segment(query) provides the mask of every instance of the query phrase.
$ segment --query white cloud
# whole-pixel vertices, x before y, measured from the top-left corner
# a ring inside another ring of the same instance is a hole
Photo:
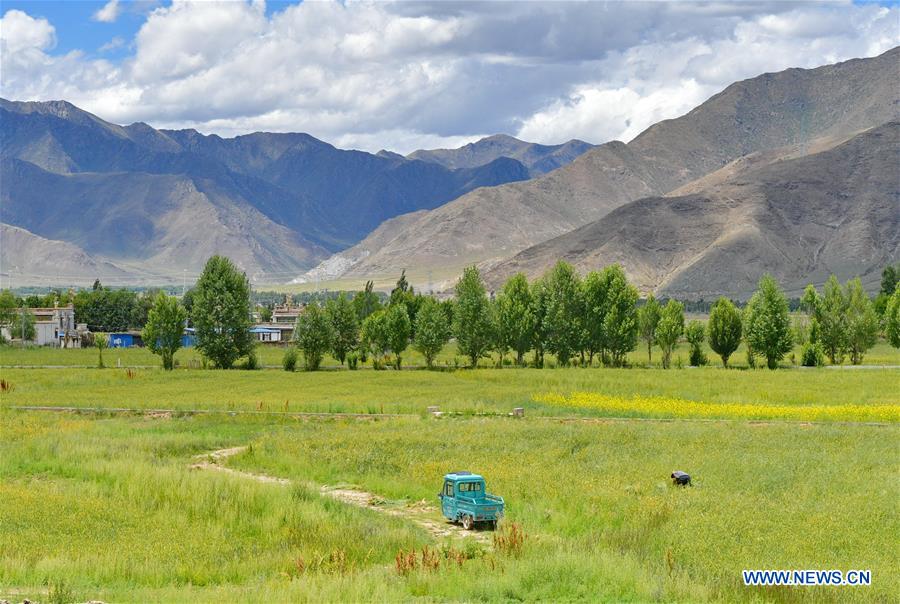
[[[8,10],[0,20],[0,41],[4,55],[14,55],[18,53],[32,53],[49,49],[56,45],[55,29],[46,19],[40,18],[35,19],[24,12],[19,10]]]
[[[65,98],[109,120],[124,123],[140,120],[161,127],[191,127],[228,136],[258,130],[303,131],[342,146],[409,151],[420,147],[457,145],[487,133],[506,132],[547,144],[578,137],[591,142],[630,138],[655,121],[679,115],[736,80],[793,66],[808,67],[858,56],[871,56],[898,44],[900,9],[868,5],[761,3],[437,3],[303,2],[266,15],[264,2],[175,2],[151,11],[134,40],[124,41],[134,52],[119,63],[89,58],[80,53],[54,54],[55,33],[48,21],[9,10],[2,20],[2,96],[20,99]]]
[[[119,0],[109,0],[102,8],[95,12],[92,18],[96,21],[108,23],[115,22],[120,13],[120,9]]]
[[[767,72],[779,71],[792,67],[808,68],[856,57],[877,55],[900,43],[900,29],[897,10],[868,6],[840,12],[811,7],[799,8],[779,15],[763,14],[736,22],[730,35],[705,39],[694,37],[683,40],[639,45],[609,56],[600,68],[606,78],[574,85],[567,94],[524,120],[517,136],[524,139],[548,143],[579,136],[596,142],[614,139],[629,141],[655,122],[682,115],[731,83]]]
[[[98,50],[101,52],[107,52],[123,47],[125,44],[125,40],[120,36],[115,36],[108,42],[100,46]]]

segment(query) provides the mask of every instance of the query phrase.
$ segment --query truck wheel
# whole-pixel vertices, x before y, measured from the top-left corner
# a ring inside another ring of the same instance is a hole
[[[466,530],[470,530],[474,527],[474,522],[471,515],[464,515],[462,521],[462,527]]]

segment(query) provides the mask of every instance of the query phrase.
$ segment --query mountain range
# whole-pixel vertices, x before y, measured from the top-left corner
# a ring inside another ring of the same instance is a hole
[[[528,178],[541,165],[561,163],[589,144],[577,142],[567,146],[543,147],[511,139],[498,146],[494,140],[467,145],[466,160],[444,162],[340,149],[306,134],[258,133],[227,139],[190,130],[157,130],[142,122],[119,127],[65,102],[0,102],[0,222],[17,228],[58,249],[62,243],[74,246],[85,260],[61,275],[76,280],[91,280],[92,266],[112,266],[121,279],[180,280],[184,271],[196,274],[209,254],[226,253],[248,272],[272,281],[285,281],[335,252],[359,241],[385,220],[406,212],[434,208],[474,189]],[[22,239],[9,239],[0,261],[21,279],[54,276],[30,263],[9,246]],[[516,153],[522,161],[503,153]],[[441,158],[453,152],[441,150]]]
[[[178,281],[189,271],[193,276],[212,253],[228,254],[258,282],[331,282],[332,286],[356,286],[368,278],[387,285],[405,269],[412,281],[438,289],[449,287],[465,265],[479,264],[493,289],[516,270],[535,278],[560,258],[587,272],[618,261],[642,291],[691,298],[748,294],[763,271],[773,273],[793,292],[834,272],[842,279],[859,275],[870,285],[884,264],[899,259],[900,153],[897,143],[900,114],[900,47],[881,55],[810,69],[789,69],[736,82],[681,117],[656,123],[629,142],[612,141],[595,147],[576,139],[560,145],[540,145],[497,134],[456,149],[419,150],[407,155],[342,150],[306,134],[256,133],[227,139],[190,130],[157,130],[143,122],[119,127],[65,102],[0,102],[0,265],[19,280],[56,275],[70,282],[102,276],[127,282]]]
[[[487,269],[523,251],[602,218],[615,209],[648,197],[660,197],[682,187],[700,186],[699,181],[720,171],[716,178],[738,165],[770,156],[770,151],[791,147],[797,156],[844,139],[849,135],[897,119],[900,106],[900,47],[874,58],[858,59],[812,69],[794,69],[763,75],[732,84],[684,116],[656,123],[627,144],[615,140],[589,150],[566,166],[535,179],[476,190],[431,211],[418,213],[412,221],[406,217],[392,219],[372,234],[379,240],[366,239],[341,253],[343,272],[329,276],[347,280],[394,275],[404,268],[439,274],[437,288],[447,287],[464,266],[476,263]],[[531,267],[518,260],[517,266],[533,277],[542,266]],[[595,266],[603,266],[620,258],[597,256]]]
[[[859,275],[867,286],[877,289],[882,268],[900,258],[900,121],[869,129],[830,149],[792,159],[782,159],[744,170],[696,192],[666,197],[648,197],[622,206],[598,220],[526,250],[493,268],[485,278],[495,288],[518,270],[535,277],[563,258],[583,272],[615,262],[620,263],[630,278],[640,289],[678,298],[712,298],[725,293],[745,300],[754,290],[761,274],[772,273],[788,292],[798,296],[808,282],[822,283],[833,273],[844,279]]]

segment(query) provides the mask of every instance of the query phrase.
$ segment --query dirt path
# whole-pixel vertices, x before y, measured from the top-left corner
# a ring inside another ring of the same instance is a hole
[[[345,503],[391,516],[402,517],[420,526],[436,539],[455,538],[463,538],[472,539],[486,545],[492,544],[492,531],[476,530],[467,531],[460,526],[447,522],[439,513],[438,508],[423,500],[417,502],[391,501],[370,492],[347,486],[325,486],[318,486],[319,493]],[[240,446],[213,451],[196,457],[190,467],[194,469],[218,471],[264,483],[290,485],[292,481],[288,479],[248,472],[227,467],[220,464],[230,457],[243,453],[248,447]]]

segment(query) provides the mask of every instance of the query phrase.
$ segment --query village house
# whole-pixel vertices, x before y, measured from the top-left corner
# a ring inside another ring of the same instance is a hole
[[[290,342],[293,336],[294,327],[298,317],[305,310],[305,305],[295,306],[288,302],[282,305],[276,305],[272,312],[272,318],[270,322],[256,324],[251,330],[258,342],[263,343],[271,343],[276,344]]]
[[[81,340],[78,327],[75,322],[74,306],[70,304],[63,307],[55,306],[51,308],[34,308],[28,309],[35,317],[35,343],[40,346],[56,346],[66,348],[77,348],[81,346]],[[17,334],[11,334],[13,338]]]

